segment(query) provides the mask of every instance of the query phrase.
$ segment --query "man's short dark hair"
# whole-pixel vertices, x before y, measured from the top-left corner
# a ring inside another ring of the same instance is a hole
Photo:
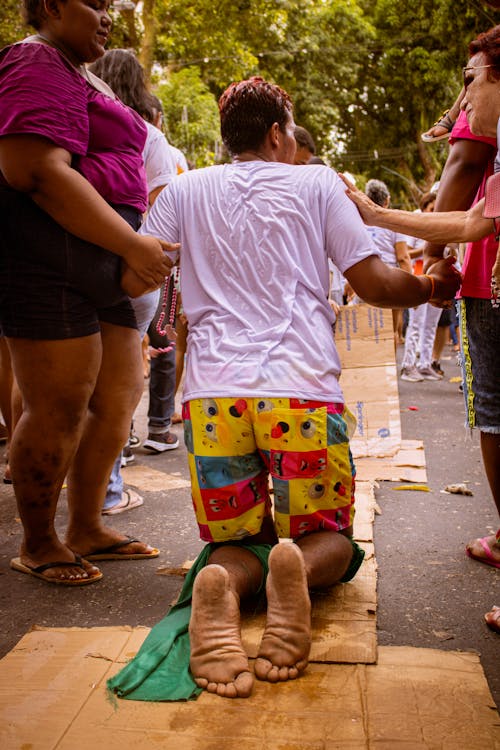
[[[315,143],[310,133],[304,128],[300,126],[296,126],[294,132],[294,136],[298,146],[305,147],[314,155],[316,151]]]
[[[223,143],[230,154],[235,155],[248,150],[256,150],[261,146],[269,130],[274,123],[278,123],[280,130],[284,131],[293,111],[293,106],[288,94],[278,86],[270,83],[259,77],[253,77],[249,79],[231,84],[221,96],[219,100],[219,108],[221,124],[221,132]]]

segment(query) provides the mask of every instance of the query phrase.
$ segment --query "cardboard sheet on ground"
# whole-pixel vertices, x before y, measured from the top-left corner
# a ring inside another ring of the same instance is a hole
[[[147,491],[163,491],[190,487],[190,479],[179,474],[170,474],[139,464],[133,466],[129,466],[122,468],[122,474],[125,483],[133,486],[140,490]]]
[[[401,429],[392,319],[392,312],[362,304],[342,308],[337,321],[335,338],[342,366],[341,385],[347,405],[357,419],[357,427],[351,442],[351,448],[354,458],[361,456],[384,456],[393,455],[401,445]]]
[[[398,647],[380,647],[378,665],[311,664],[299,680],[276,685],[258,682],[250,699],[226,700],[204,693],[196,702],[180,703],[109,702],[104,683],[139,647],[147,632],[146,628],[112,628],[36,630],[26,635],[0,663],[0,747],[4,750],[122,750],[175,748],[179,750],[233,750],[240,746],[248,750],[388,750],[458,750],[497,750],[500,746],[500,721],[476,654]]]

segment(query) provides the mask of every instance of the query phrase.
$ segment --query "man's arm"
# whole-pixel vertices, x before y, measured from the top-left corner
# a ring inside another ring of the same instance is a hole
[[[455,258],[442,259],[433,265],[431,272],[428,276],[416,276],[405,271],[387,266],[377,255],[371,255],[345,271],[344,275],[359,297],[369,304],[380,307],[396,308],[415,307],[429,301],[442,302],[453,299],[460,285],[461,277],[453,265]]]
[[[410,255],[408,246],[406,242],[401,241],[395,243],[395,247],[396,257],[399,267],[403,270],[409,273],[412,273],[412,269]]]

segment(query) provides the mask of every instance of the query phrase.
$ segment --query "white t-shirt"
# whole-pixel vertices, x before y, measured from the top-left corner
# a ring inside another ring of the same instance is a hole
[[[328,302],[329,280],[328,257],[343,271],[376,252],[354,204],[345,195],[345,187],[333,170],[324,166],[298,166],[261,160],[203,168],[180,175],[159,195],[141,231],[181,245],[181,292],[189,330],[183,400],[210,397],[292,397],[325,401],[344,401],[339,384],[340,364],[332,333],[333,313]]]
[[[408,236],[393,231],[393,230],[372,226],[367,226],[367,229],[376,247],[380,252],[381,259],[389,265],[395,267],[399,265],[396,258],[395,244],[399,242],[406,242]]]

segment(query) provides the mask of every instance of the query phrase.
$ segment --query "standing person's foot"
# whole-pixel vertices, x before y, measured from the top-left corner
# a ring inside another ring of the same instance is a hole
[[[424,378],[415,366],[409,367],[402,367],[400,375],[401,379],[410,382],[420,382],[424,380]]]
[[[189,632],[191,652],[190,661],[190,670],[197,685],[211,693],[215,693],[222,697],[235,698],[245,698],[251,694],[254,679],[249,667],[248,658],[241,643],[239,600],[229,585],[229,573],[221,566],[211,563],[200,571],[194,581]]]
[[[428,367],[418,368],[420,374],[424,380],[441,380],[443,377],[433,370],[429,365]]]
[[[135,457],[133,453],[129,444],[128,444],[122,449],[121,462],[121,468],[125,467],[135,461]]]
[[[434,360],[431,364],[431,368],[433,369],[435,373],[442,377],[444,376],[444,372],[441,367],[439,361]]]
[[[260,679],[274,683],[296,678],[307,667],[311,641],[311,608],[305,564],[301,550],[293,543],[288,542],[275,545],[269,556],[269,573],[266,583],[267,605],[267,615],[266,624],[255,665],[255,674]]]
[[[490,628],[494,631],[500,634],[500,607],[496,606],[493,606],[490,612],[486,613],[484,616],[485,621]]]
[[[132,424],[130,431],[128,442],[128,446],[132,448],[134,448],[140,446],[141,442],[140,438],[139,437],[135,432],[133,425]]]
[[[182,424],[183,420],[181,415],[176,412],[172,417],[171,422],[173,424]]]
[[[156,453],[160,453],[178,448],[179,444],[179,438],[174,434],[168,431],[160,434],[153,434],[149,433],[147,440],[144,441],[143,446],[144,448]]]
[[[500,542],[495,535],[474,539],[466,545],[466,553],[470,558],[491,566],[500,570]]]
[[[142,497],[135,491],[129,488],[123,491],[120,501],[112,507],[104,508],[101,512],[102,515],[112,515],[119,514],[131,509],[142,506],[144,501]]]

